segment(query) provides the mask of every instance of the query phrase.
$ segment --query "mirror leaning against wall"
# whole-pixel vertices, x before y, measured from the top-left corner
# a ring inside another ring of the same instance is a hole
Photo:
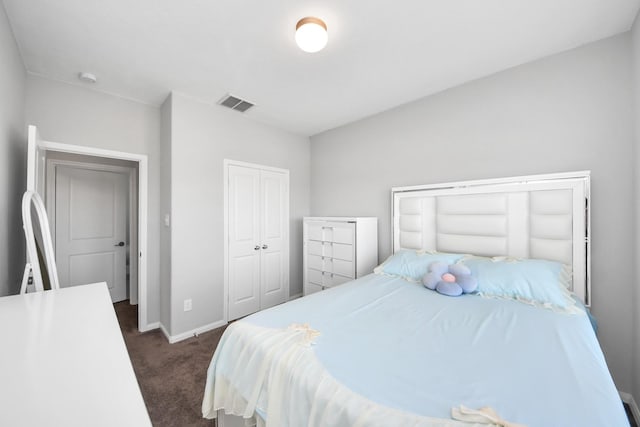
[[[35,291],[41,291],[53,289],[59,289],[59,284],[54,252],[47,214],[42,199],[38,193],[31,191],[26,191],[23,196],[22,203],[22,215],[27,251],[27,259],[21,287],[21,295],[27,292],[30,277],[32,278]]]

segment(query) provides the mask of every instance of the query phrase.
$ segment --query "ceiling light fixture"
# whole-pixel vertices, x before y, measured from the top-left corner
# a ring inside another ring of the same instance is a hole
[[[326,46],[328,39],[326,24],[321,19],[313,17],[306,17],[299,20],[296,25],[296,30],[295,39],[298,46],[304,51],[310,53],[314,53],[320,51]]]

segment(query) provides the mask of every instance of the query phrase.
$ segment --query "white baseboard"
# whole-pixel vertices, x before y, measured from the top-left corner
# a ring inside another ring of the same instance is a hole
[[[193,329],[183,333],[175,335],[170,335],[163,325],[159,325],[161,330],[167,339],[171,344],[193,337],[205,332],[227,325],[227,322],[223,320],[215,322]]]
[[[636,422],[640,422],[640,410],[637,405],[633,396],[629,393],[623,392],[619,392],[620,396],[623,401],[624,402],[628,404],[630,408],[634,418]]]
[[[144,329],[139,329],[140,332],[145,332],[156,329],[160,328],[160,322],[156,322],[147,324]]]

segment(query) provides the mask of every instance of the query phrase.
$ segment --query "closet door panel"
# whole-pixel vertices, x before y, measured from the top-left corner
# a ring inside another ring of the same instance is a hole
[[[263,286],[262,295],[265,306],[261,307],[263,309],[279,303],[284,302],[280,297],[282,292],[283,272],[281,267],[282,263],[282,257],[280,252],[273,252],[269,253],[263,254],[264,268],[262,269],[263,281],[262,279]],[[275,299],[272,304],[267,304],[267,300]]]
[[[260,308],[264,309],[287,301],[288,283],[288,182],[284,173],[262,170],[260,175],[261,199],[261,257],[261,295]]]
[[[230,271],[230,283],[234,284],[233,289],[230,289],[230,303],[229,311],[231,320],[247,315],[259,310],[259,257],[253,256],[247,256],[245,257],[235,257],[231,260]]]
[[[260,241],[260,171],[256,169],[237,166],[230,166],[228,179],[229,185],[229,199],[228,203],[229,233],[229,321],[260,310],[260,248],[256,248]]]

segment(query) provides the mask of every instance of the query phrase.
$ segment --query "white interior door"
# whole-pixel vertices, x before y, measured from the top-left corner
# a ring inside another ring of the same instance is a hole
[[[225,272],[228,300],[228,320],[233,320],[286,301],[289,293],[289,237],[288,233],[289,221],[289,171],[244,163],[226,161],[227,181],[226,202],[227,244],[225,255]]]
[[[106,281],[114,303],[127,298],[126,279],[126,267],[127,235],[126,230],[128,210],[127,202],[128,198],[129,179],[126,174],[65,166],[57,166],[55,176],[55,235],[56,259],[61,287]]]
[[[288,295],[288,217],[288,181],[286,174],[264,170],[260,172],[261,198],[261,295],[260,308],[264,309],[285,302]]]
[[[228,215],[228,281],[229,285],[228,298],[228,319],[233,320],[260,310],[260,171],[256,169],[231,165],[228,169],[228,199],[227,203]]]

